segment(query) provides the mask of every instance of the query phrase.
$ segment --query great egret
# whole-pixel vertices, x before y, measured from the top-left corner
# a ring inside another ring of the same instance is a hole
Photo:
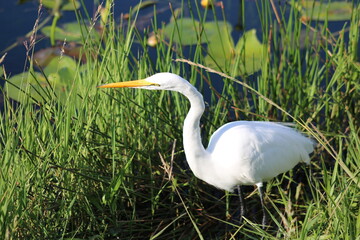
[[[184,149],[187,161],[194,175],[200,179],[216,187],[224,190],[231,191],[237,186],[242,185],[257,185],[259,190],[263,213],[263,219],[262,224],[265,225],[265,214],[263,198],[263,183],[292,168],[300,162],[310,163],[309,155],[313,150],[313,141],[299,133],[293,129],[277,123],[257,121],[238,121],[227,123],[214,132],[211,137],[207,150],[202,144],[200,132],[200,120],[205,108],[203,97],[197,90],[197,89],[186,80],[176,74],[166,73],[158,73],[145,79],[125,82],[112,83],[98,86],[100,88],[122,88],[126,87],[153,90],[166,90],[175,91],[180,93],[187,97],[191,105],[190,109],[184,121],[183,130],[183,141]],[[241,218],[244,212],[244,208],[242,196],[240,188],[238,187],[241,205],[240,212]]]

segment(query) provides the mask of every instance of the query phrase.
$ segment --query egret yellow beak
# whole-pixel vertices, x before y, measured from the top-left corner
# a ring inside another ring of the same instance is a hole
[[[106,84],[98,86],[96,87],[101,88],[117,88],[134,87],[139,87],[148,86],[157,85],[159,84],[152,83],[142,79],[141,80],[137,80],[131,81],[121,82]]]

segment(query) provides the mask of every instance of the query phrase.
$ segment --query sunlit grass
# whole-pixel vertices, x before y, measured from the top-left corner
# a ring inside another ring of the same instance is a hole
[[[271,17],[274,10],[267,1],[260,1],[258,6],[262,24],[262,39],[269,44],[267,57],[263,63],[262,72],[252,76],[235,77],[247,86],[235,81],[228,71],[229,77],[220,77],[215,73],[210,73],[197,64],[203,64],[205,48],[200,44],[186,48],[173,44],[172,39],[162,39],[156,49],[157,59],[150,58],[142,31],[135,28],[136,15],[130,20],[130,24],[117,26],[109,16],[102,43],[84,38],[84,51],[87,56],[87,63],[79,67],[73,88],[64,104],[50,98],[42,104],[35,104],[31,98],[21,104],[16,104],[5,94],[0,129],[1,164],[0,171],[0,239],[148,239],[260,239],[355,239],[360,235],[359,198],[360,141],[359,136],[359,65],[357,56],[359,11],[354,11],[349,27],[349,40],[345,42],[345,30],[330,44],[322,39],[332,38],[331,33],[326,31],[327,22],[320,29],[321,39],[314,37],[312,25],[300,21],[299,13],[290,8],[289,15],[282,7],[278,13],[280,19],[289,19],[280,23]],[[260,201],[254,188],[246,187],[247,219],[239,226],[237,221],[238,199],[236,195],[218,190],[195,178],[187,166],[182,148],[182,123],[188,109],[188,101],[178,93],[146,91],[129,89],[119,90],[98,90],[95,86],[109,82],[144,78],[159,71],[170,71],[181,75],[207,94],[207,109],[202,121],[203,143],[207,143],[210,135],[222,124],[236,119],[298,122],[297,126],[319,142],[312,158],[311,170],[306,166],[301,166],[270,181],[266,187],[266,201],[270,220],[269,227],[262,231],[260,224],[261,220]],[[192,9],[191,16],[204,22],[205,16],[196,4]],[[194,65],[173,59],[182,59],[189,54]],[[213,89],[213,85],[219,85],[217,81],[225,83],[223,89]],[[305,46],[301,49],[302,40],[305,33]],[[158,24],[154,18],[155,33]]]

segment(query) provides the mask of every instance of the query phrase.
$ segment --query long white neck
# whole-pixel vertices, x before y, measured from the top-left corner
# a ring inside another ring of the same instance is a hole
[[[205,170],[204,165],[206,166],[205,160],[208,160],[209,156],[204,147],[201,140],[200,125],[200,119],[204,111],[205,107],[203,97],[196,89],[190,84],[180,91],[180,92],[188,98],[190,102],[191,106],[189,111],[184,121],[183,132],[183,139],[184,149],[187,161],[190,167],[193,172],[197,177],[201,178],[203,170]]]

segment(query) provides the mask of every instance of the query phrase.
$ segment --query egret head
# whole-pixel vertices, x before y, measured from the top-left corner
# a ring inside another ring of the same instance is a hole
[[[158,73],[144,79],[131,81],[113,83],[97,86],[100,88],[138,88],[152,90],[166,90],[177,91],[181,92],[183,88],[191,84],[187,81],[181,77],[172,73],[164,72],[162,73]]]

